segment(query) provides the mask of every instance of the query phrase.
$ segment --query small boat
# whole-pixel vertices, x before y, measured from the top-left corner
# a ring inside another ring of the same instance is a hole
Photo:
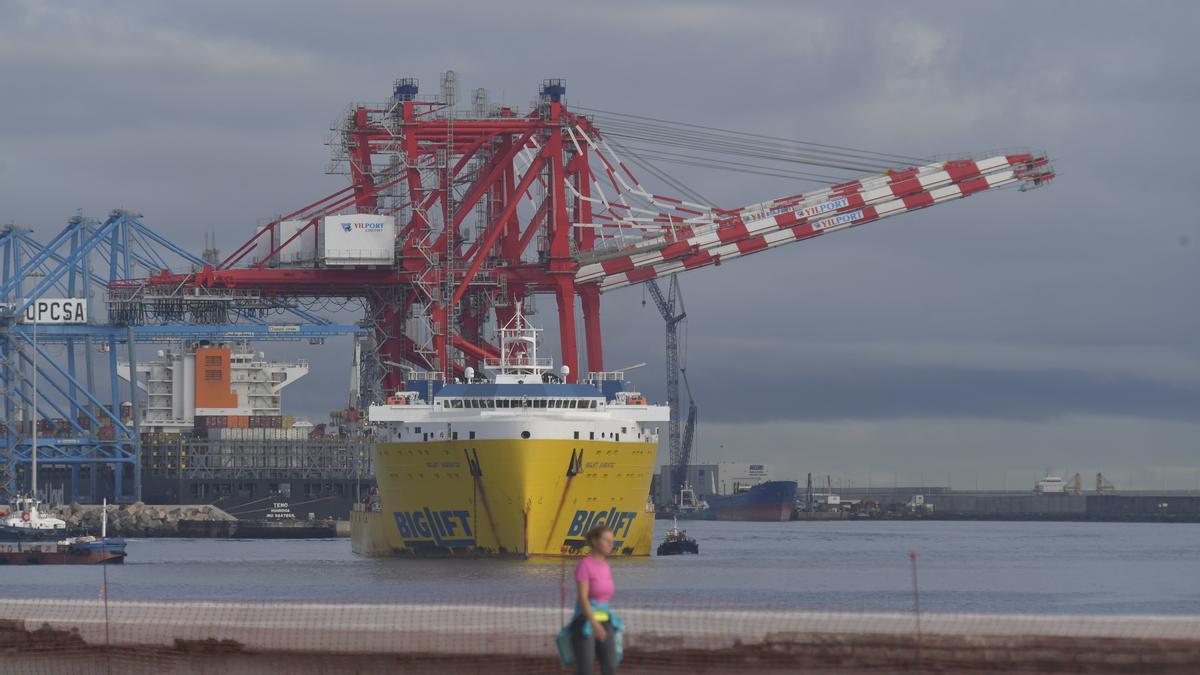
[[[16,497],[11,505],[9,513],[0,523],[0,542],[58,541],[67,536],[66,522],[61,519],[43,515],[40,510],[40,503],[34,496]]]
[[[0,543],[0,565],[73,564],[110,564],[123,562],[126,556],[124,540],[101,540],[94,537],[82,537],[58,542],[10,542]]]
[[[679,494],[674,502],[658,512],[658,519],[709,520],[713,519],[711,511],[707,502],[697,496],[690,484],[685,483],[681,486]]]
[[[699,548],[695,539],[687,536],[686,531],[678,528],[676,519],[671,528],[666,532],[664,540],[659,546],[657,550],[657,555],[661,556],[687,554],[699,554]]]
[[[19,527],[36,530],[38,538],[31,537],[28,532],[20,532],[17,538],[0,541],[0,565],[13,564],[23,565],[44,564],[107,564],[122,563],[126,556],[124,538],[107,538],[107,503],[102,512],[102,529],[100,537],[86,536],[63,538],[58,540],[45,538],[47,532],[56,532],[60,538],[65,534],[65,523],[58,519],[38,516],[36,499],[32,504],[23,503],[28,510],[14,513],[33,513],[33,517],[16,516],[23,523],[53,521],[64,524],[60,527],[48,527],[30,528],[24,525]],[[35,521],[34,516],[41,520]]]

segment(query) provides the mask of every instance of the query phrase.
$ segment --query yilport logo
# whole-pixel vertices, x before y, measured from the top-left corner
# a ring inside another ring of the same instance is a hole
[[[588,544],[583,538],[590,529],[599,525],[606,525],[613,531],[615,547],[620,548],[626,539],[637,516],[637,512],[626,512],[618,511],[614,507],[607,510],[576,510],[568,529],[567,538],[564,542],[564,546],[570,548],[581,548]]]
[[[346,233],[350,233],[354,231],[361,231],[380,232],[385,229],[385,223],[381,221],[377,222],[344,222],[340,223],[341,229]]]
[[[401,537],[408,543],[415,541],[431,541],[436,547],[456,547],[475,546],[476,540],[470,522],[470,512],[465,510],[441,510],[435,511],[426,506],[423,510],[393,512]]]

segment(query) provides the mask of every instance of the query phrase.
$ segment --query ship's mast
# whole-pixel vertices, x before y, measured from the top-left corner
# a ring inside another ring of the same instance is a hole
[[[534,328],[525,317],[519,304],[513,316],[503,327],[498,330],[500,341],[500,353],[498,358],[485,360],[485,364],[496,373],[498,383],[541,383],[543,373],[551,369],[552,365],[550,358],[538,358],[537,353],[540,329]],[[562,376],[568,374],[565,365]]]
[[[37,456],[38,444],[38,368],[37,327],[38,323],[37,310],[35,310],[33,319],[32,340],[33,344],[32,365],[32,388],[31,455],[31,487],[32,495],[36,503],[37,496],[38,474]]]

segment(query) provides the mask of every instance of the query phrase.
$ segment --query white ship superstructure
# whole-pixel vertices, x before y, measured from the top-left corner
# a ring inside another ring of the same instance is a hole
[[[268,361],[263,353],[255,353],[245,341],[229,344],[192,343],[175,345],[157,353],[157,360],[137,363],[138,389],[145,393],[141,424],[144,432],[174,433],[193,428],[196,416],[282,416],[281,391],[310,372],[307,361],[281,362]],[[118,367],[119,376],[128,382],[130,366],[122,361]]]

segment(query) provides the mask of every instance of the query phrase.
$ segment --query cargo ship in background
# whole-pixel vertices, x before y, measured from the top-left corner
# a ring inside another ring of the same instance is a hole
[[[247,341],[224,343],[197,342],[159,351],[157,361],[138,363],[138,386],[145,394],[145,410],[141,413],[143,502],[159,504],[212,504],[243,521],[294,523],[307,520],[347,520],[353,504],[368,495],[373,488],[368,439],[364,438],[357,411],[352,408],[334,412],[329,422],[317,425],[282,414],[282,391],[309,374],[307,361],[269,362],[263,352],[255,353]],[[121,364],[120,375],[128,379],[128,364]]]
[[[662,466],[657,482],[656,497],[660,506],[657,513],[660,518],[688,520],[773,521],[790,521],[799,487],[797,481],[773,480],[774,468],[768,464],[736,462],[720,462],[713,464],[691,464],[685,467],[683,488],[675,496],[667,492],[672,476],[672,466]]]
[[[510,323],[500,329],[500,357],[484,363],[492,377],[477,376],[469,367],[462,382],[410,381],[384,405],[371,406],[368,419],[376,437],[374,458],[379,490],[378,504],[351,514],[352,550],[363,555],[460,556],[572,556],[586,552],[585,533],[595,525],[608,524],[615,536],[614,556],[648,556],[653,545],[654,512],[648,496],[658,450],[659,426],[670,419],[667,406],[649,405],[641,394],[623,390],[623,373],[591,373],[586,384],[569,384],[567,368],[553,372],[550,360],[537,357],[539,330],[530,327],[519,309]]]
[[[228,342],[174,342],[159,350],[156,359],[137,363],[136,385],[143,394],[144,408],[140,409],[142,501],[149,504],[215,505],[240,520],[244,530],[256,525],[287,524],[303,535],[302,521],[347,521],[354,503],[370,494],[374,487],[369,441],[355,408],[334,411],[327,422],[315,424],[283,414],[282,390],[303,378],[310,370],[306,361],[272,362],[242,339]],[[127,489],[133,479],[132,465],[121,476],[105,465],[58,465],[43,462],[39,487],[58,502],[98,503],[120,485]],[[38,431],[46,439],[70,432],[65,420],[41,419]],[[124,423],[132,425],[132,406],[124,403],[118,412]],[[127,381],[130,377],[128,363],[119,363],[118,374]],[[98,436],[111,438],[112,427],[98,429]]]
[[[708,506],[713,520],[732,521],[753,521],[770,522],[791,520],[798,488],[797,481],[769,481],[750,486],[740,487],[734,494],[726,496],[711,496],[707,498]]]

